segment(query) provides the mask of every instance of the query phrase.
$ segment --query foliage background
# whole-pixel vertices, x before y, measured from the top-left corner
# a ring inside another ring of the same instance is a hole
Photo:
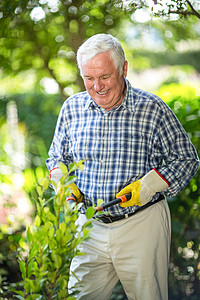
[[[24,230],[23,224],[26,225],[27,215],[21,220],[16,219],[18,205],[25,196],[31,207],[28,211],[28,216],[34,216],[36,192],[35,184],[42,176],[48,176],[45,161],[52,138],[58,114],[64,100],[72,94],[84,89],[76,64],[76,52],[80,44],[87,38],[94,34],[103,32],[112,34],[120,40],[125,50],[129,65],[128,79],[136,86],[156,93],[171,107],[186,130],[199,153],[200,119],[200,1],[164,1],[166,5],[161,1],[120,1],[98,0],[93,1],[69,0],[36,0],[28,1],[2,0],[0,6],[0,170],[0,192],[2,211],[6,210],[5,217],[1,216],[1,235],[0,251],[2,290],[6,285],[6,279],[12,282],[19,280],[20,275],[16,266],[15,256]],[[187,187],[174,199],[168,199],[172,217],[172,241],[169,274],[169,299],[200,299],[200,260],[199,255],[200,243],[199,239],[200,223],[200,201],[199,186],[200,182],[199,170]],[[126,299],[122,288],[118,284],[111,299]],[[47,199],[53,192],[49,189],[46,194]],[[15,278],[9,274],[16,274]],[[10,114],[9,104],[12,109]]]

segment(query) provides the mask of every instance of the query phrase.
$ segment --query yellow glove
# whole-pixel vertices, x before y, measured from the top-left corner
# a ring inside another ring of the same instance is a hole
[[[80,203],[82,201],[83,197],[82,193],[80,191],[76,185],[77,184],[73,183],[69,185],[66,186],[70,187],[71,191],[72,189],[72,194],[75,196],[77,204],[78,203]]]
[[[121,190],[116,196],[118,199],[118,197],[128,193],[131,193],[132,195],[131,199],[128,201],[120,204],[121,207],[127,207],[137,205],[142,206],[140,205],[144,205],[152,199],[152,198],[156,193],[161,192],[167,189],[170,185],[162,176],[157,170],[153,169],[153,170],[149,171],[145,176],[137,181],[133,182]]]
[[[116,196],[117,199],[118,197],[126,194],[131,193],[132,195],[131,199],[128,201],[120,204],[121,207],[125,207],[137,205],[141,206],[140,196],[141,184],[141,178],[140,180],[133,182],[121,190]]]
[[[50,179],[56,183],[54,184],[58,184],[59,181],[63,175],[62,171],[58,167],[53,169],[50,172]],[[77,184],[73,183],[69,185],[66,185],[71,188],[72,192],[76,198],[77,201],[75,202],[80,203],[82,201],[83,197],[82,193],[80,191],[76,185]],[[58,192],[56,186],[53,186],[54,189],[56,193]]]

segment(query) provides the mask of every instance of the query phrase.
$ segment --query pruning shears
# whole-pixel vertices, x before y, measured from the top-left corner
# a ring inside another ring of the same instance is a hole
[[[116,199],[112,200],[108,203],[103,203],[103,204],[99,206],[94,208],[96,213],[114,205],[125,202],[131,199],[132,194],[130,193],[123,195]],[[158,202],[165,199],[165,197],[161,194],[158,198],[153,201],[150,201],[148,202],[144,205],[140,206],[136,206],[134,209],[133,213],[130,214],[134,214]],[[69,201],[69,204],[76,202],[76,197],[72,194],[65,200]]]
[[[98,212],[104,210],[104,209],[112,206],[117,204],[125,202],[131,199],[131,193],[129,193],[124,195],[123,195],[115,199],[110,201],[111,202],[101,204],[100,206],[94,208],[96,212]],[[71,194],[66,200],[70,205],[74,203],[75,201],[76,203],[76,196],[75,198],[74,194]]]

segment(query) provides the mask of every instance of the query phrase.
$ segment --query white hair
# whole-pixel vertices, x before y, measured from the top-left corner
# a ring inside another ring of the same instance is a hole
[[[77,63],[82,77],[82,72],[81,67],[85,64],[91,59],[98,54],[110,51],[110,56],[119,72],[120,77],[123,73],[123,68],[125,60],[125,56],[124,51],[120,43],[116,38],[109,34],[96,34],[84,42],[79,48],[77,52]]]

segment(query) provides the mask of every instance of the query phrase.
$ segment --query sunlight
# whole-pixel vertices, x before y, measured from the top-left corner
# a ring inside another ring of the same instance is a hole
[[[151,17],[150,15],[145,9],[141,8],[142,9],[135,10],[137,11],[133,13],[131,17],[132,20],[139,23],[145,23],[149,21],[150,21]]]
[[[46,93],[50,94],[54,94],[58,93],[59,89],[58,83],[53,79],[52,78],[44,77],[40,80],[40,85],[44,88]]]
[[[43,7],[34,7],[30,14],[30,16],[32,20],[37,22],[45,18],[45,13],[43,9],[41,8]]]

